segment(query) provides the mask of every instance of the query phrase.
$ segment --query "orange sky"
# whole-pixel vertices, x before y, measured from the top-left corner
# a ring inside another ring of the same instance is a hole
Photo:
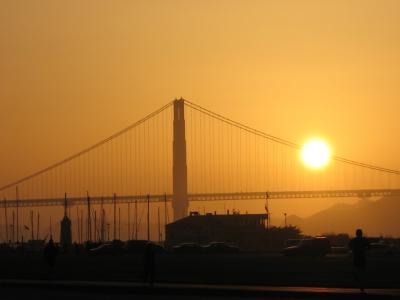
[[[183,97],[209,109],[268,133],[299,143],[316,134],[331,143],[335,154],[389,168],[400,169],[400,124],[398,118],[400,110],[400,1],[188,1],[80,1],[60,1],[48,0],[36,1],[2,0],[0,6],[0,138],[0,186],[8,183],[80,150],[113,133],[177,97]]]

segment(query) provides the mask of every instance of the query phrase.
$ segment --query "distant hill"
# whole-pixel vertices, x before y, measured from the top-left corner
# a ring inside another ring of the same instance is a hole
[[[287,217],[287,223],[298,226],[303,233],[313,235],[327,233],[347,233],[354,235],[355,228],[362,228],[368,236],[374,236],[382,235],[387,236],[400,236],[400,197],[385,197],[375,201],[362,199],[355,204],[340,204],[334,205],[327,209],[321,211],[307,218],[303,218],[293,215]]]

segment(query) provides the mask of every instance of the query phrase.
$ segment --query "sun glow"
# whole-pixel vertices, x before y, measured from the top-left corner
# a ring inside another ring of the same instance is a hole
[[[328,145],[324,142],[320,140],[314,139],[307,142],[303,147],[301,151],[301,158],[305,165],[309,167],[314,169],[318,169],[323,167],[327,165],[329,161],[331,156],[331,152]]]

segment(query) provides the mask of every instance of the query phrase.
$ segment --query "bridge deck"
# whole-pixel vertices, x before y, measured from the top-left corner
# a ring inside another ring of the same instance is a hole
[[[284,199],[307,198],[322,198],[367,197],[400,196],[400,189],[368,189],[364,190],[332,190],[310,191],[285,191],[263,192],[247,192],[225,193],[210,193],[188,194],[189,201],[215,201],[238,200],[244,200],[267,199]],[[65,198],[50,198],[46,199],[32,199],[10,200],[0,202],[0,207],[27,207],[50,206],[63,206],[65,202]],[[149,200],[151,202],[168,202],[172,201],[172,194],[164,195],[125,195],[115,197],[115,203],[124,203],[145,202]],[[95,197],[90,197],[90,204],[110,204],[114,203],[114,196],[97,196]],[[66,199],[69,206],[78,205],[84,205],[88,203],[88,197],[74,197]]]

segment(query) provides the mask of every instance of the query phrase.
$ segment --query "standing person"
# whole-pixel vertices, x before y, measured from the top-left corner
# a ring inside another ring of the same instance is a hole
[[[53,240],[51,236],[50,239],[47,245],[45,246],[44,251],[44,258],[48,265],[49,269],[49,275],[51,274],[55,265],[57,254],[58,256],[58,249]]]
[[[351,249],[353,256],[353,262],[355,269],[355,278],[358,282],[361,292],[364,292],[364,276],[366,264],[366,251],[369,247],[369,243],[367,239],[363,237],[362,229],[356,229],[356,237],[352,239],[349,243],[349,248]]]
[[[80,244],[79,246],[77,242],[73,242],[75,243],[73,244],[74,246],[75,254],[77,257],[80,253]]]
[[[144,258],[144,274],[143,279],[144,283],[148,282],[151,286],[154,282],[155,272],[155,254],[154,247],[152,243],[148,242],[146,245],[145,249]]]

